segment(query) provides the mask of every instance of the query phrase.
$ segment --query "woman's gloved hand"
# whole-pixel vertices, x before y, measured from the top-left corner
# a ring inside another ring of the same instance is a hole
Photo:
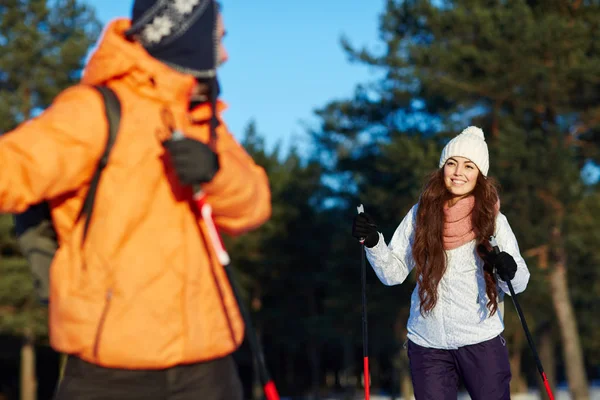
[[[501,279],[506,282],[512,280],[515,275],[517,270],[517,266],[516,262],[513,257],[509,254],[503,251],[497,254],[487,250],[484,246],[480,245],[478,248],[480,252],[483,256],[484,261],[490,266],[496,270],[496,272]]]
[[[512,256],[503,251],[498,254],[493,255],[493,265],[496,269],[498,275],[502,280],[506,282],[512,280],[515,275],[517,270],[517,266],[516,262]]]
[[[364,243],[366,247],[372,248],[378,243],[379,239],[379,234],[377,230],[377,226],[372,218],[368,214],[364,213],[360,213],[354,217],[352,229],[352,235],[356,238],[360,240],[364,239]]]

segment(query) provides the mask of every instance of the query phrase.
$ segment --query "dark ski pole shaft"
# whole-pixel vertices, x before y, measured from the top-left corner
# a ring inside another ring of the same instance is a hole
[[[515,294],[514,289],[510,280],[507,280],[506,282],[515,308],[525,333],[531,350],[533,354],[539,372],[541,376],[548,396],[550,400],[554,400],[554,396],[551,390],[549,382],[545,373],[540,359],[523,313]],[[490,241],[494,254],[500,253],[500,250],[494,236],[491,236]]]
[[[361,238],[360,242],[361,260],[361,272],[362,312],[362,324],[363,346],[363,356],[364,380],[365,400],[370,400],[370,388],[368,352],[368,333],[367,310],[366,285],[366,258],[364,244],[365,239]],[[356,208],[359,214],[364,212],[364,208],[362,204]]]
[[[228,277],[235,298],[238,304],[243,319],[246,326],[246,333],[250,347],[252,353],[258,366],[260,379],[263,386],[264,393],[267,400],[279,400],[280,398],[274,382],[269,374],[264,357],[264,353],[252,324],[250,315],[242,300],[236,281],[232,273],[230,262],[230,258],[223,244],[222,239],[215,226],[212,215],[212,209],[210,205],[204,201],[204,196],[202,192],[197,192],[195,196],[196,204],[204,222],[205,222],[211,243],[219,261],[224,268]]]

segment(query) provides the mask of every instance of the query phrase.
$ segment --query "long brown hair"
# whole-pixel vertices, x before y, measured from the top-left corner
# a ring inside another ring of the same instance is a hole
[[[437,287],[446,270],[447,264],[446,254],[443,245],[444,214],[443,207],[453,196],[445,187],[443,167],[430,175],[419,201],[416,223],[415,237],[412,248],[412,254],[414,258],[420,303],[420,310],[422,314],[430,312],[435,306],[438,300]],[[483,258],[480,248],[481,244],[489,251],[489,238],[494,232],[497,209],[496,204],[498,200],[498,184],[492,177],[485,178],[480,172],[474,189],[471,194],[475,197],[474,207],[471,215],[473,227],[476,235],[478,254]],[[484,270],[486,293],[489,299],[487,306],[493,316],[496,312],[498,296],[495,277],[490,267],[486,264]]]

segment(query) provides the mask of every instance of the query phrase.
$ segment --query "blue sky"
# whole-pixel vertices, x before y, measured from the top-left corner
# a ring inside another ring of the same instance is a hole
[[[230,105],[223,117],[238,140],[242,138],[243,131],[251,119],[255,119],[259,131],[265,138],[268,149],[279,141],[286,151],[292,143],[302,148],[308,138],[304,124],[315,124],[313,111],[331,100],[351,96],[356,84],[373,79],[376,73],[363,66],[350,63],[340,45],[340,37],[345,34],[356,47],[368,46],[373,49],[379,49],[378,30],[379,14],[384,10],[384,0],[353,0],[342,2],[308,0],[300,1],[296,0],[274,1],[221,0],[227,32],[225,43],[230,58],[220,71],[222,98]],[[87,0],[96,8],[98,17],[105,23],[116,17],[129,16],[133,0]]]

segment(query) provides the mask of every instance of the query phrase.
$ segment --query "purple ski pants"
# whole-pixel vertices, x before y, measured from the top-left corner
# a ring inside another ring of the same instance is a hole
[[[476,344],[461,347],[455,350],[445,350],[422,347],[412,342],[408,341],[408,353],[413,386],[416,400],[456,400],[461,378],[472,400],[509,400],[511,374],[507,346],[503,337],[498,336],[492,339]]]

